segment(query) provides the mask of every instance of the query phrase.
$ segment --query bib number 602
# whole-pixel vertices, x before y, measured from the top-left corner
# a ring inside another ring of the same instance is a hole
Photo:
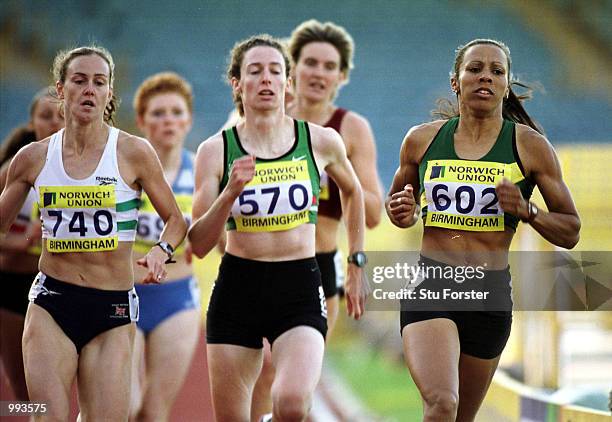
[[[456,205],[456,210],[461,214],[469,214],[473,211],[476,204],[476,192],[472,186],[466,185],[457,187],[454,193],[454,198]],[[433,187],[431,192],[432,196],[432,200],[435,205],[437,211],[444,211],[448,209],[453,202],[448,186],[443,184],[438,184]],[[480,191],[480,203],[489,195],[492,196],[491,200],[483,206],[479,211],[480,215],[497,215],[499,211],[495,205],[498,203],[496,192],[494,187],[488,187]],[[464,200],[467,195],[467,205]]]

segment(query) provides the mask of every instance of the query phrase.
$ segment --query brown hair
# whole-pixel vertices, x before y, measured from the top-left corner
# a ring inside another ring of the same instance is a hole
[[[335,24],[331,22],[322,23],[315,19],[311,19],[302,23],[292,32],[288,48],[294,64],[298,63],[302,49],[306,45],[312,42],[325,42],[330,44],[335,47],[340,56],[340,71],[344,73],[348,81],[349,72],[353,67],[353,62],[354,42],[351,36],[344,27]]]
[[[22,125],[12,130],[10,134],[5,139],[0,147],[0,166],[11,159],[21,148],[32,142],[36,141],[35,131],[28,126],[30,125]]]
[[[524,108],[521,102],[532,98],[532,87],[513,78],[511,71],[511,66],[512,62],[509,48],[503,42],[491,39],[474,39],[466,44],[458,46],[455,52],[455,58],[453,66],[449,75],[458,81],[459,77],[459,73],[466,51],[471,47],[477,45],[492,45],[497,47],[503,51],[507,59],[508,71],[507,75],[508,81],[508,95],[503,101],[502,112],[503,118],[509,120],[527,125],[540,133],[544,133],[539,124],[532,119]],[[436,100],[437,109],[432,111],[433,116],[446,119],[459,116],[459,111],[458,104],[445,98]],[[518,86],[527,90],[524,93],[517,95],[511,87]]]
[[[173,72],[163,72],[152,75],[142,82],[135,93],[133,101],[133,107],[138,117],[142,117],[144,114],[151,98],[160,94],[171,93],[175,93],[181,96],[186,102],[189,112],[193,113],[193,93],[191,85],[185,79]]]
[[[103,47],[92,44],[91,45],[79,47],[58,52],[53,62],[52,72],[55,81],[64,84],[68,67],[73,59],[82,56],[97,55],[103,59],[107,64],[109,68],[109,85],[112,90],[114,82],[114,73],[115,65],[112,56],[108,50]],[[114,115],[118,107],[119,101],[113,92],[112,98],[107,105],[104,114],[104,121],[108,123],[114,123]]]
[[[285,76],[288,77],[291,69],[291,64],[283,43],[279,40],[267,34],[259,34],[238,42],[234,46],[231,51],[226,75],[229,83],[235,78],[240,81],[241,75],[241,67],[245,54],[254,47],[263,46],[274,48],[280,52],[283,58],[285,65]],[[240,94],[234,94],[233,99],[234,103],[240,114],[240,116],[244,116],[244,108]]]
[[[32,142],[37,141],[35,131],[29,124],[25,124],[13,129],[9,135],[5,138],[0,147],[0,166],[10,159],[24,146]],[[29,107],[30,121],[32,120],[37,106],[42,98],[48,97],[53,98],[54,87],[47,87],[39,90],[33,97]]]

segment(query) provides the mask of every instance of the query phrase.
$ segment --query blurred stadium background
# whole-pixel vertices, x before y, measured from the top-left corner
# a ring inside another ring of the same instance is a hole
[[[398,164],[398,150],[407,128],[429,119],[437,97],[450,97],[449,74],[456,46],[479,36],[503,40],[512,50],[514,76],[540,87],[525,108],[540,122],[558,152],[566,179],[581,214],[583,225],[578,251],[612,251],[612,191],[609,174],[612,152],[612,0],[486,0],[376,1],[364,2],[343,0],[275,1],[249,0],[177,1],[3,0],[0,4],[0,136],[4,138],[12,128],[26,121],[30,99],[41,86],[52,83],[49,71],[56,50],[96,41],[112,51],[117,65],[115,91],[122,100],[118,115],[118,127],[136,133],[131,100],[138,84],[152,73],[171,69],[187,77],[195,91],[194,127],[186,145],[191,149],[220,128],[232,107],[230,90],[223,80],[228,52],[236,41],[261,31],[284,38],[303,20],[315,18],[344,25],[356,42],[355,65],[349,85],[342,88],[337,103],[368,117],[378,143],[378,166],[386,189]],[[612,301],[609,297],[596,312],[516,312],[513,333],[479,421],[609,421],[608,396],[612,386]],[[344,391],[358,401],[347,407],[348,397],[333,405],[336,416],[320,416],[319,420],[370,420],[403,421],[421,420],[420,400],[402,363],[397,313],[372,312],[360,324],[342,319],[330,345],[324,373],[328,402]],[[420,228],[403,232],[384,222],[368,235],[368,250],[419,250]],[[516,250],[549,250],[553,249],[530,229],[521,228],[512,246]],[[219,257],[213,254],[198,264],[206,304]],[[197,378],[191,380],[180,406],[194,406],[199,399]],[[192,413],[175,420],[203,420],[202,414]],[[11,396],[3,382],[1,398]],[[612,272],[607,271],[608,288]]]

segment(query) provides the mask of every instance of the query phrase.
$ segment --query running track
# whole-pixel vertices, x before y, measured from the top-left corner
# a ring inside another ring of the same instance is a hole
[[[205,350],[204,336],[202,335],[199,340],[198,345],[191,367],[189,374],[173,408],[170,420],[174,421],[189,422],[193,421],[204,422],[213,422],[211,400],[209,390]],[[14,400],[14,398],[3,371],[0,386],[0,400]],[[76,391],[73,391],[72,406],[70,421],[75,421],[78,410],[76,395]],[[9,422],[28,422],[28,417],[13,417],[5,419]]]
[[[170,422],[214,422],[209,388],[204,336],[201,334],[188,376],[171,413]],[[349,420],[369,420],[355,417],[354,413],[363,414],[357,403],[347,398],[347,394],[341,394],[334,378],[324,371],[321,383],[315,394],[313,406],[310,417],[308,422],[331,422]],[[15,400],[13,395],[3,371],[2,370],[0,382],[0,401]],[[75,421],[78,413],[78,408],[76,394],[76,387],[73,392],[70,421]],[[28,422],[28,417],[1,418],[13,422]]]

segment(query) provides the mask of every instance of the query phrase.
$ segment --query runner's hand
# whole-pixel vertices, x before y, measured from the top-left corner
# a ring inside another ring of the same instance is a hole
[[[145,256],[137,260],[137,264],[149,270],[146,275],[141,281],[146,284],[151,283],[158,284],[162,282],[167,275],[165,263],[169,256],[158,246],[154,246]]]
[[[228,182],[225,189],[234,197],[238,197],[242,192],[247,183],[249,183],[253,178],[255,174],[255,156],[245,156],[238,159],[233,162]]]
[[[348,268],[346,281],[344,286],[348,315],[358,321],[365,312],[365,306],[366,300],[370,292],[370,287],[366,277],[364,269],[349,263]]]
[[[496,193],[500,206],[504,212],[507,212],[517,217],[522,220],[527,219],[529,215],[529,203],[524,199],[520,190],[516,185],[506,178],[504,178],[496,187]]]
[[[407,184],[402,191],[397,192],[391,195],[391,197],[387,199],[386,204],[387,213],[392,223],[401,228],[406,228],[412,226],[415,222],[416,218],[415,213],[417,206],[413,192],[413,187],[409,184]]]

